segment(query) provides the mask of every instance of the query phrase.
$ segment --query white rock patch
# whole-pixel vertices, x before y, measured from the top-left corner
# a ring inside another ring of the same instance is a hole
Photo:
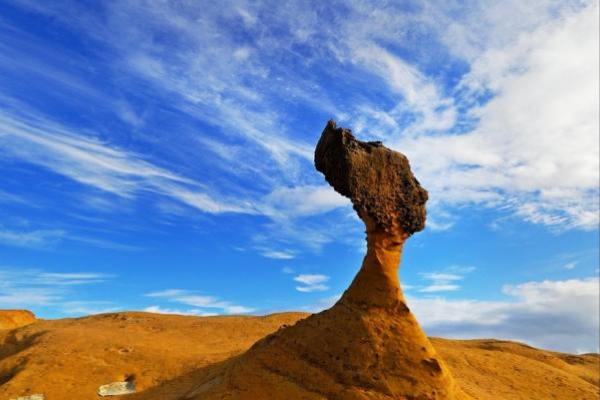
[[[136,390],[134,382],[124,381],[126,382],[115,382],[100,386],[98,392],[98,396],[116,396],[120,395],[133,394]]]

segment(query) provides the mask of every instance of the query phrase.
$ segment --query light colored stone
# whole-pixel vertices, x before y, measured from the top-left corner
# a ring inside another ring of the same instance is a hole
[[[33,394],[35,395],[24,396],[16,398],[10,399],[13,400],[45,400],[45,395],[43,394]]]
[[[133,382],[129,382],[115,382],[100,386],[98,391],[98,395],[103,397],[108,396],[117,396],[121,395],[132,394],[136,391],[135,385]]]

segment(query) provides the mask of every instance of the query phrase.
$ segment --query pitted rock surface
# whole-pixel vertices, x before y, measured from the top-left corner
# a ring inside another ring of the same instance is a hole
[[[329,121],[317,145],[315,153],[315,168],[324,174],[327,181],[337,192],[351,199],[356,211],[368,214],[378,225],[387,227],[398,221],[402,229],[409,234],[424,230],[426,215],[425,204],[429,194],[421,186],[412,173],[407,157],[400,153],[387,148],[380,142],[364,142],[356,139],[349,129],[337,128],[335,121]]]

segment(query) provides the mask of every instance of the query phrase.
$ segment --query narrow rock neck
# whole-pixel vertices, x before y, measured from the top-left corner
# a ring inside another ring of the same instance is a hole
[[[343,295],[342,300],[357,304],[362,307],[396,307],[401,303],[405,303],[401,290],[398,275],[403,245],[409,235],[403,232],[399,226],[395,225],[385,228],[377,226],[368,216],[361,215],[361,219],[365,222],[367,237],[367,252],[361,268],[348,289]]]

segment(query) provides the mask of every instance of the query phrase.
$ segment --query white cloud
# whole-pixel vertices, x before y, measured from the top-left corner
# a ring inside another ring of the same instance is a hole
[[[368,46],[360,45],[353,48],[354,62],[362,64],[388,82],[389,87],[403,97],[403,101],[390,111],[384,113],[362,105],[363,118],[358,118],[356,122],[358,131],[365,127],[368,132],[373,118],[378,121],[377,125],[382,122],[391,130],[396,130],[400,129],[398,122],[408,106],[417,116],[417,122],[413,122],[410,127],[406,129],[406,133],[433,130],[444,130],[452,128],[456,122],[457,113],[454,107],[452,99],[444,98],[440,94],[437,86],[414,67],[379,46],[373,44]]]
[[[460,285],[446,284],[433,284],[419,290],[419,292],[428,293],[447,291],[455,291],[460,289]]]
[[[162,291],[149,293],[144,295],[146,297],[162,299],[170,302],[174,302],[200,308],[219,309],[223,312],[229,314],[244,314],[254,312],[254,308],[247,307],[234,304],[228,301],[223,301],[215,297],[195,294],[196,293],[190,291],[177,289],[169,289]]]
[[[66,314],[71,315],[81,316],[88,315],[94,315],[99,314],[116,312],[122,310],[118,307],[115,307],[113,303],[109,301],[69,301],[62,303],[59,307],[60,311]]]
[[[30,206],[35,207],[35,204],[21,196],[17,195],[13,193],[8,193],[1,191],[0,192],[0,203],[9,203],[24,204]]]
[[[233,55],[234,59],[238,61],[246,61],[250,56],[251,50],[246,47],[242,47],[235,50],[234,49]]]
[[[100,284],[107,281],[115,276],[107,274],[92,272],[48,272],[38,269],[18,269],[5,267],[0,269],[0,303],[3,307],[20,308],[52,307],[63,313],[74,314],[85,314],[84,309],[87,304],[87,309],[96,312],[106,311],[110,308],[99,308],[94,306],[108,303],[100,301],[79,301],[73,299],[80,296],[79,286]]]
[[[513,298],[509,301],[452,300],[441,298],[410,298],[406,299],[428,335],[464,339],[491,337],[499,339],[522,341],[538,347],[576,353],[591,352],[598,352],[599,316],[599,282],[597,277],[592,278],[557,281],[530,282],[518,285],[508,285],[503,287],[503,292]]]
[[[27,285],[30,286],[46,286],[54,288],[61,286],[70,286],[90,284],[104,282],[114,277],[114,275],[104,273],[90,272],[47,272],[37,269],[22,269],[4,268],[0,270],[0,289],[3,287],[14,287]]]
[[[464,275],[474,271],[476,269],[472,267],[451,266],[441,271],[425,273],[419,273],[422,279],[432,282],[427,286],[419,289],[419,292],[427,293],[431,293],[447,291],[454,291],[458,290],[462,287],[456,283],[464,278]]]
[[[305,286],[297,286],[296,289],[301,292],[308,293],[318,291],[325,291],[329,289],[329,287],[323,283],[327,282],[331,278],[325,275],[319,274],[301,274],[293,278],[294,281],[302,283]]]
[[[210,296],[193,295],[189,294],[184,294],[186,295],[181,295],[171,300],[179,302],[185,304],[197,307],[218,308],[225,309],[229,303],[223,302],[214,297]]]
[[[147,195],[157,194],[204,212],[216,214],[227,213],[260,214],[285,225],[278,230],[277,236],[287,241],[294,239],[314,250],[333,240],[332,236],[305,226],[297,226],[294,219],[323,213],[350,205],[349,201],[327,186],[308,185],[293,187],[278,187],[279,182],[273,183],[276,187],[266,195],[253,192],[244,192],[229,196],[222,195],[198,182],[152,163],[133,151],[128,151],[94,138],[90,132],[75,132],[70,128],[47,119],[24,106],[17,112],[15,107],[10,114],[0,111],[0,143],[5,144],[6,155],[40,166],[90,187],[127,199],[133,199]],[[138,250],[139,248],[73,235],[61,230],[41,230],[29,232],[19,232],[5,229],[0,232],[0,242],[29,247],[44,247],[49,246],[65,238],[117,250]],[[287,259],[295,257],[296,251],[288,249],[268,249],[261,252],[265,257]],[[114,205],[113,199],[96,198],[92,206],[97,208],[97,203]],[[258,171],[262,179],[269,179],[263,170]],[[218,143],[219,153],[228,147]],[[103,211],[115,211],[115,208],[108,209],[104,206]]]
[[[0,244],[39,250],[51,250],[66,241],[73,241],[90,245],[96,247],[120,251],[138,251],[144,248],[120,243],[116,243],[106,240],[73,234],[63,229],[31,229],[25,230],[19,227],[18,229],[4,227],[0,224]]]
[[[166,290],[149,293],[145,295],[146,297],[161,298],[172,298],[184,295],[186,291],[178,289],[168,289]]]
[[[186,315],[197,316],[214,316],[219,314],[204,311],[200,309],[189,309],[185,310],[179,309],[164,308],[159,306],[149,306],[142,311],[153,313],[164,314]]]
[[[316,303],[308,306],[302,307],[303,311],[317,313],[330,308],[341,298],[342,294],[338,294],[322,298],[316,301]]]
[[[421,276],[425,279],[437,281],[454,281],[463,279],[463,277],[459,275],[455,274],[446,273],[440,272],[436,272],[432,273],[420,273]]]
[[[329,277],[325,275],[319,274],[302,274],[295,277],[294,278],[295,281],[308,285],[312,285],[325,282],[329,280]]]
[[[79,285],[105,282],[106,280],[114,277],[113,275],[101,273],[47,273],[43,272],[36,275],[36,276],[32,281],[32,283],[48,285]]]
[[[270,103],[278,90],[273,88],[273,76],[278,65],[262,63],[266,53],[271,53],[280,47],[264,29],[264,25],[245,24],[241,27],[255,34],[264,36],[265,42],[254,41],[252,50],[248,45],[241,46],[235,34],[225,28],[230,25],[218,21],[239,24],[238,16],[248,22],[249,11],[239,14],[226,11],[220,7],[199,7],[190,3],[181,8],[167,3],[144,7],[122,3],[109,8],[108,17],[113,27],[110,31],[102,30],[98,33],[123,56],[119,67],[150,83],[158,91],[169,97],[172,104],[191,116],[209,123],[228,135],[244,142],[243,152],[253,156],[233,161],[237,164],[251,163],[262,164],[263,172],[274,161],[277,165],[277,174],[282,175],[292,174],[298,169],[298,163],[312,158],[312,149],[306,143],[288,137],[288,129]],[[170,46],[157,45],[156,41],[145,39],[149,32],[164,32],[169,38]],[[255,51],[262,53],[260,57],[251,57]],[[260,160],[256,163],[257,154]]]
[[[60,229],[50,230],[19,231],[3,228],[5,227],[0,226],[0,243],[13,246],[42,249],[51,247],[61,241],[65,236],[66,232]]]
[[[449,214],[445,212],[437,212],[437,210],[432,212],[431,207],[429,207],[428,210],[430,213],[427,218],[426,225],[426,229],[434,231],[446,231],[452,228],[455,222],[452,220],[442,220],[445,218],[449,218]],[[440,219],[440,214],[442,215]]]
[[[344,243],[352,247],[357,247],[357,237],[362,236],[364,226],[353,210],[349,207],[330,211],[336,213],[335,223],[323,222],[330,220],[325,216],[305,216],[301,218],[291,215],[287,217],[283,212],[273,217],[272,221],[264,226],[260,233],[254,235],[253,241],[256,244],[252,247],[260,252],[269,251],[282,251],[296,257],[302,254],[302,250],[307,250],[318,253],[327,245],[333,242]],[[360,239],[360,250],[362,251],[366,248],[364,239]]]
[[[0,286],[0,303],[3,307],[20,309],[24,309],[36,306],[45,306],[57,303],[62,297],[54,290],[46,288],[22,287],[13,288]]]
[[[286,218],[308,216],[318,214],[322,214],[341,207],[347,207],[351,205],[350,200],[342,196],[336,192],[329,186],[313,186],[309,185],[287,188],[280,188],[276,189],[267,196],[264,203],[268,209],[265,213],[274,217],[282,216]]]
[[[415,137],[402,139],[395,145],[409,156],[419,178],[430,191],[435,202],[450,204],[478,203],[493,206],[508,205],[517,216],[532,222],[566,229],[573,228],[595,229],[598,224],[598,188],[599,172],[598,133],[600,129],[598,112],[599,104],[598,6],[592,4],[585,9],[548,22],[535,30],[500,48],[492,48],[475,58],[471,72],[463,79],[463,86],[477,93],[483,88],[494,93],[494,97],[481,107],[471,109],[471,114],[479,120],[477,128],[468,134]]]
[[[240,306],[231,305],[226,307],[225,306],[225,311],[230,314],[244,314],[253,312],[256,309],[250,307]]]
[[[261,255],[267,258],[286,260],[292,259],[296,257],[294,253],[294,252],[289,251],[271,250],[267,249],[264,249],[260,251]]]
[[[118,251],[122,251],[133,252],[145,250],[146,248],[144,247],[117,242],[91,237],[82,236],[68,233],[63,238],[70,240],[100,248]]]
[[[571,262],[563,266],[563,269],[568,270],[572,270],[576,268],[577,266],[577,262]]]
[[[306,293],[310,293],[320,291],[325,291],[329,289],[329,286],[322,284],[314,284],[316,285],[302,286],[296,286],[296,290],[300,292]]]

